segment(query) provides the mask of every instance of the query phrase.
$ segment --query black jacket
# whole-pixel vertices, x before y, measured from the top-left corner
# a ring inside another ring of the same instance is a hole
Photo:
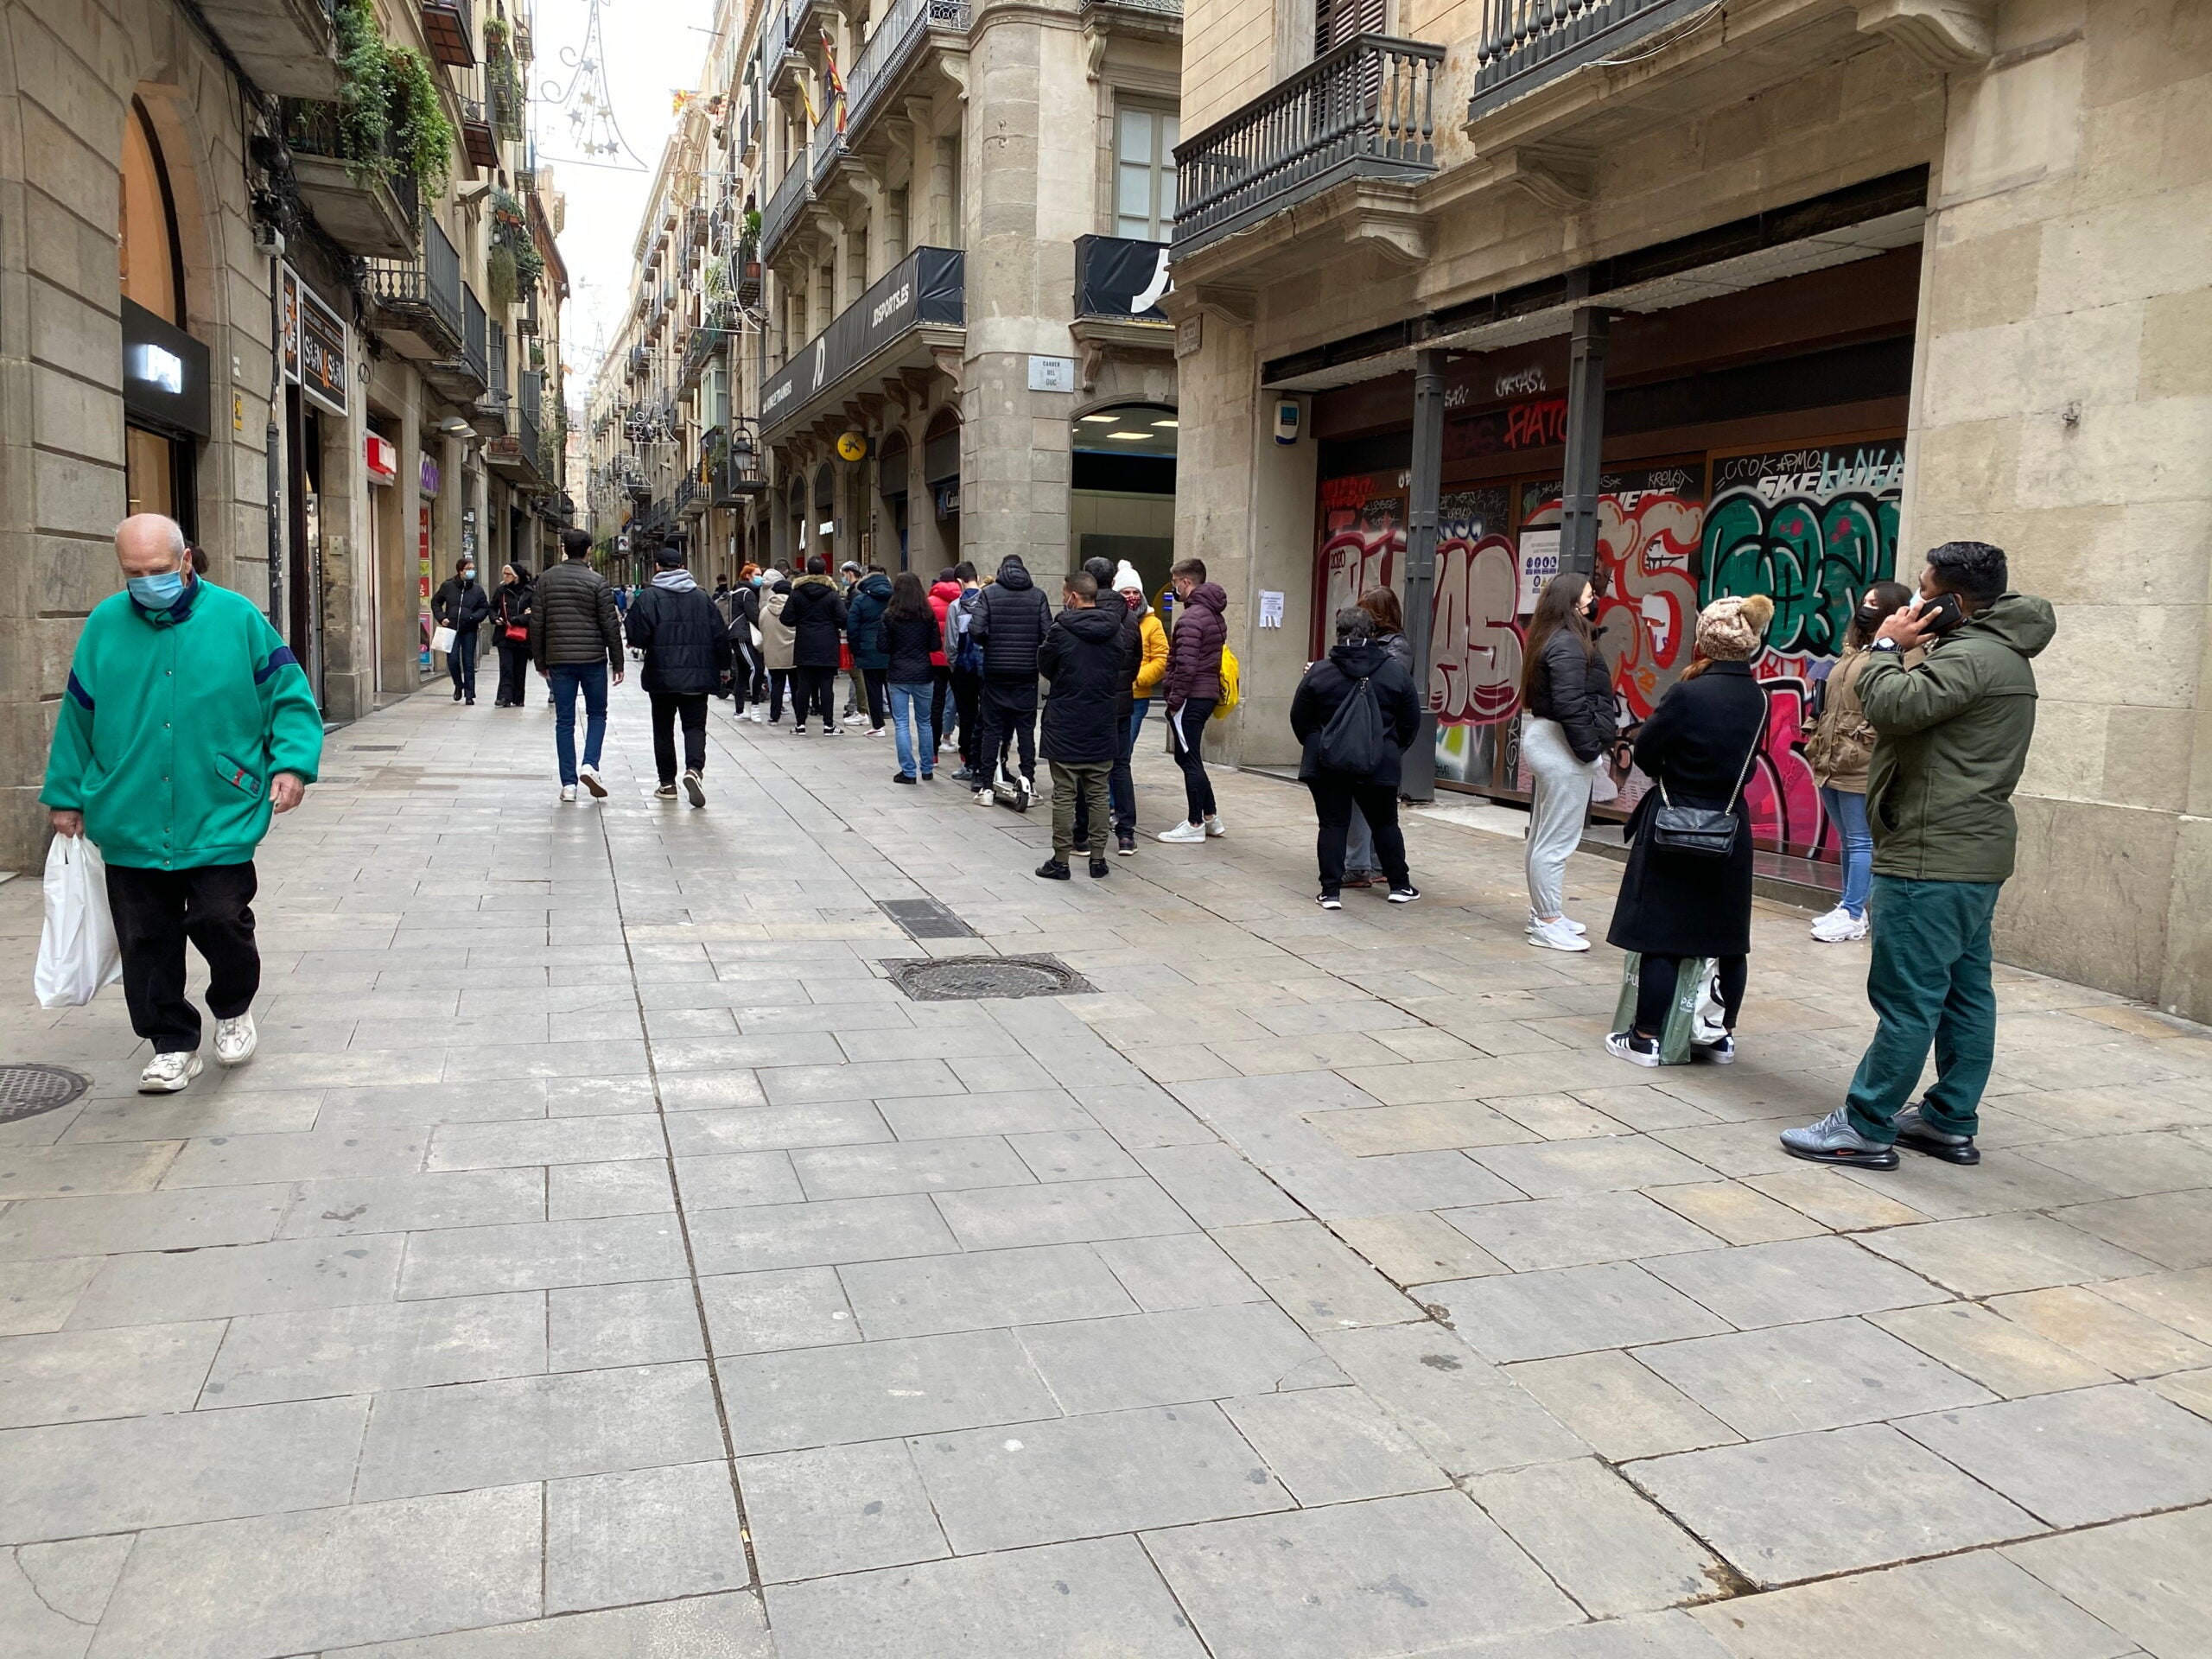
[[[1395,788],[1402,780],[1402,753],[1419,732],[1421,710],[1409,674],[1396,657],[1380,642],[1335,645],[1325,659],[1312,664],[1296,690],[1290,711],[1291,728],[1304,748],[1300,777],[1310,780],[1322,772],[1314,757],[1319,734],[1359,679],[1371,679],[1378,711],[1393,743],[1366,778],[1352,780]]]
[[[1121,616],[1101,607],[1070,607],[1051,623],[1031,671],[1050,682],[1041,721],[1040,752],[1046,760],[1067,764],[1108,763],[1118,757],[1117,707],[1129,685]]]
[[[1592,761],[1611,747],[1618,733],[1614,696],[1608,671],[1602,657],[1586,654],[1570,627],[1560,627],[1546,641],[1530,676],[1524,707],[1530,715],[1560,723],[1577,760]]]
[[[983,650],[983,677],[988,679],[1034,679],[1039,672],[1039,652],[1054,620],[1048,600],[1020,563],[1009,559],[1001,568],[997,582],[981,591],[970,624],[970,631]]]
[[[629,643],[645,652],[641,683],[647,692],[695,694],[715,692],[731,667],[732,650],[728,632],[712,599],[696,586],[682,592],[649,586],[630,606],[625,626]]]
[[[1736,956],[1748,952],[1754,866],[1749,815],[1736,784],[1754,744],[1763,740],[1767,721],[1767,699],[1745,662],[1722,662],[1669,690],[1642,728],[1635,747],[1635,764],[1653,783],[1637,804],[1628,827],[1632,843],[1607,940],[1623,950],[1668,956]],[[1726,808],[1733,794],[1740,826],[1732,858],[1719,861],[1654,849],[1644,830],[1662,802],[1661,784],[1673,804]]]
[[[836,669],[840,664],[840,645],[847,618],[847,604],[836,587],[825,577],[809,577],[794,582],[781,618],[794,635],[793,666],[799,668]]]
[[[538,669],[605,661],[613,673],[621,673],[624,666],[623,639],[612,587],[582,560],[564,560],[551,566],[537,580],[529,625],[532,658]]]
[[[891,586],[888,577],[880,573],[872,573],[855,588],[848,602],[848,636],[855,667],[863,670],[883,670],[887,666],[878,644],[879,626],[890,601]]]
[[[1096,608],[1111,616],[1118,608],[1118,637],[1122,655],[1122,682],[1121,694],[1116,702],[1116,715],[1124,724],[1134,711],[1134,684],[1142,662],[1141,614],[1123,594],[1109,589],[1098,594]]]
[[[920,618],[901,618],[886,611],[878,620],[870,647],[870,662],[887,670],[887,683],[929,685],[933,675],[931,655],[941,648],[941,639],[934,611],[926,609]],[[855,648],[856,663],[861,662],[857,638]]]
[[[473,633],[490,615],[491,601],[483,587],[473,578],[465,582],[456,575],[442,584],[434,597],[431,608],[434,620],[461,634]]]
[[[495,637],[500,644],[505,645],[505,630],[511,626],[527,628],[535,597],[534,583],[502,583],[493,596],[492,620],[495,627]]]

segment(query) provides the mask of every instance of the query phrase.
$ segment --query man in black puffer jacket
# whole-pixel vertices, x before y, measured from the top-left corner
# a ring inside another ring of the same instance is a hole
[[[715,604],[698,587],[686,568],[687,547],[681,536],[671,537],[656,554],[657,572],[652,582],[630,607],[626,620],[628,642],[643,652],[642,683],[651,702],[659,798],[673,798],[677,792],[675,727],[680,717],[684,740],[683,788],[693,807],[704,805],[707,701],[730,673],[733,654],[728,630]]]
[[[625,660],[621,632],[612,588],[587,562],[592,545],[589,535],[580,529],[562,532],[565,558],[540,576],[529,621],[530,645],[535,667],[550,681],[555,709],[556,750],[563,800],[574,800],[579,779],[596,798],[608,794],[598,769],[606,728],[608,683],[622,684]],[[574,734],[575,702],[581,690],[587,714],[584,755],[581,767],[576,761]]]
[[[1133,603],[1113,587],[1115,564],[1101,556],[1085,560],[1082,571],[1096,584],[1096,609],[1117,620],[1124,675],[1114,714],[1118,742],[1109,775],[1109,795],[1113,805],[1112,824],[1120,852],[1135,853],[1134,787],[1129,767],[1134,735],[1129,729],[1135,702],[1134,684],[1142,658],[1141,616]],[[1103,852],[1107,826],[1101,824],[1094,844],[1087,798],[1079,798],[1075,804],[1074,849]],[[1053,759],[1047,741],[1046,760]]]
[[[781,618],[793,634],[793,675],[796,686],[794,734],[804,734],[810,711],[818,710],[825,734],[838,734],[835,717],[835,686],[848,614],[846,601],[827,573],[827,560],[817,555],[807,561],[805,575],[794,581]]]
[[[1120,747],[1116,711],[1130,680],[1122,625],[1125,608],[1118,595],[1108,594],[1111,609],[1102,604],[1096,578],[1084,570],[1067,577],[1063,594],[1067,607],[1050,627],[1039,653],[1037,669],[1051,684],[1043,715],[1043,749],[1053,772],[1053,855],[1036,874],[1047,879],[1068,880],[1078,795],[1098,838],[1089,846],[1090,876],[1100,879],[1109,874],[1103,838],[1111,812],[1108,777]]]
[[[968,630],[983,652],[982,682],[979,711],[978,803],[989,804],[993,784],[1003,768],[1010,744],[1018,746],[1020,771],[1014,782],[1025,808],[1033,795],[1039,652],[1053,620],[1049,601],[1035,584],[1020,556],[1009,554],[1001,562],[995,584],[982,592]]]

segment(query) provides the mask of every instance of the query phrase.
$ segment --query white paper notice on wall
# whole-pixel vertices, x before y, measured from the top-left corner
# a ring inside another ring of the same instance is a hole
[[[1553,528],[1525,531],[1520,536],[1518,552],[1518,614],[1525,615],[1532,613],[1544,586],[1560,569],[1560,531]]]
[[[1262,629],[1279,629],[1282,626],[1285,614],[1285,594],[1281,592],[1261,590],[1258,595],[1258,626]]]
[[[1028,357],[1028,389],[1038,391],[1071,392],[1075,390],[1075,361],[1070,358],[1033,355]]]

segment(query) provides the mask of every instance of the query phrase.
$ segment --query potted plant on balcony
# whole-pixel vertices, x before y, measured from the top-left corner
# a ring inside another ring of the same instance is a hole
[[[486,285],[494,303],[510,307],[535,289],[543,273],[544,259],[535,241],[525,209],[518,199],[502,188],[492,191],[492,233],[486,261]]]
[[[445,113],[435,82],[423,56],[409,48],[391,47],[380,36],[369,0],[343,0],[337,15],[340,76],[339,123],[344,156],[364,184],[399,171],[413,180],[422,193],[435,196],[448,182],[455,130]]]

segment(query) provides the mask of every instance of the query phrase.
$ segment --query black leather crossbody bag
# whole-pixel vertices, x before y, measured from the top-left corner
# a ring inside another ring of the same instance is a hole
[[[1732,855],[1742,824],[1734,810],[1764,731],[1764,721],[1741,767],[1726,810],[1675,805],[1669,798],[1663,780],[1658,785],[1662,805],[1652,816],[1648,830],[1655,848],[1700,859],[1726,859]]]

